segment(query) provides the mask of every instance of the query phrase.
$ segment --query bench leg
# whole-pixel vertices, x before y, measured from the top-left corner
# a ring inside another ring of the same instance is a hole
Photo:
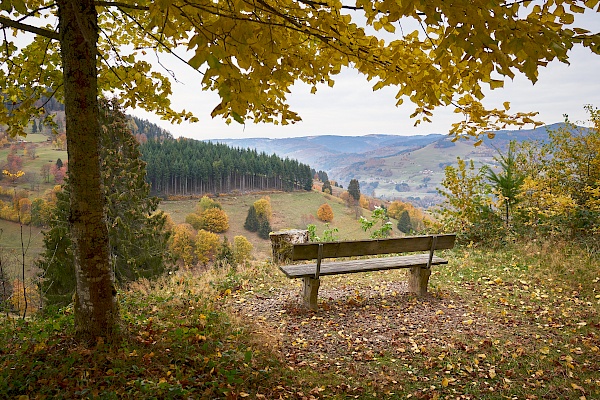
[[[410,268],[409,283],[409,292],[415,293],[418,296],[423,296],[427,294],[428,281],[431,274],[431,268],[412,267]]]
[[[316,311],[318,308],[317,303],[318,295],[318,291],[320,284],[320,280],[308,277],[303,277],[303,297],[304,305],[310,309]]]

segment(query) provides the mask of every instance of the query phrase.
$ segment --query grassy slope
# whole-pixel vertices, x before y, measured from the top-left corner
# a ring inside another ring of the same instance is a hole
[[[323,203],[327,203],[333,208],[334,218],[329,227],[339,229],[338,238],[343,240],[368,238],[368,234],[362,231],[353,210],[347,208],[340,199],[318,192],[308,192],[278,193],[267,194],[271,200],[273,215],[271,225],[273,230],[292,229],[306,229],[307,224],[311,223],[317,225],[317,233],[321,234],[327,226],[316,218],[316,212]],[[243,227],[249,207],[264,195],[254,194],[253,195],[221,197],[217,199],[222,205],[229,217],[230,229],[224,234],[231,242],[236,235],[246,236],[254,245],[254,259],[263,260],[270,257],[270,242],[259,238],[257,234],[246,231]],[[165,201],[161,203],[160,208],[169,214],[175,223],[183,223],[187,215],[194,211],[198,200],[187,200],[183,201]],[[396,221],[392,220],[394,227],[394,235],[401,236],[396,227]],[[368,218],[371,213],[367,210],[362,210],[364,216]]]
[[[24,161],[23,171],[25,172],[25,176],[19,180],[17,187],[28,190],[32,187],[27,181],[27,177],[33,174],[37,174],[39,178],[39,190],[32,192],[32,196],[38,196],[46,190],[51,188],[55,185],[51,179],[50,183],[43,182],[40,171],[43,164],[48,163],[55,163],[58,158],[66,162],[68,156],[66,151],[53,149],[51,143],[46,141],[47,136],[39,134],[29,134],[26,138],[27,141],[36,144],[36,159],[32,159],[25,155],[22,149],[17,150],[17,154],[23,157]],[[8,147],[0,150],[0,163],[4,163],[10,150]],[[7,180],[0,180],[0,186],[9,186]]]

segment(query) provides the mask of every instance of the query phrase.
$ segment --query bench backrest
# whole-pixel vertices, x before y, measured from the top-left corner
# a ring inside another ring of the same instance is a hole
[[[350,241],[328,242],[322,243],[322,258],[332,258],[386,254],[410,252],[440,250],[453,248],[456,237],[455,233],[454,234],[418,236],[396,238]],[[295,261],[318,259],[319,243],[293,244],[292,260]]]

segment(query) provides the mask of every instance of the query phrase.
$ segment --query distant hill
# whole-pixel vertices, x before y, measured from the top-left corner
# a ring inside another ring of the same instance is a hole
[[[474,140],[461,140],[453,143],[447,135],[436,134],[407,136],[375,134],[360,136],[346,136],[330,135],[275,139],[263,138],[229,139],[212,140],[229,146],[255,149],[260,152],[297,159],[315,169],[327,172],[329,177],[346,186],[351,179],[358,179],[361,185],[361,191],[367,194],[388,199],[403,198],[424,206],[432,205],[439,201],[436,188],[444,177],[444,169],[447,165],[456,164],[456,158],[472,159],[478,164],[493,164],[498,150],[505,151],[510,141],[544,141],[548,139],[548,130],[555,130],[563,126],[563,122],[528,130],[505,130],[496,132],[493,140],[485,137],[482,145],[473,147]]]

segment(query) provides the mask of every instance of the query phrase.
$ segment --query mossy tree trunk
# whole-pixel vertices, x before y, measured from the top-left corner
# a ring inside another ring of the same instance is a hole
[[[78,337],[84,340],[92,340],[98,336],[113,336],[119,320],[114,281],[110,263],[108,233],[105,218],[104,196],[102,188],[100,165],[100,137],[97,76],[97,42],[98,36],[97,13],[93,0],[58,0],[59,34],[63,67],[69,176],[72,187],[70,198],[70,224],[74,247],[76,281],[75,326]]]

